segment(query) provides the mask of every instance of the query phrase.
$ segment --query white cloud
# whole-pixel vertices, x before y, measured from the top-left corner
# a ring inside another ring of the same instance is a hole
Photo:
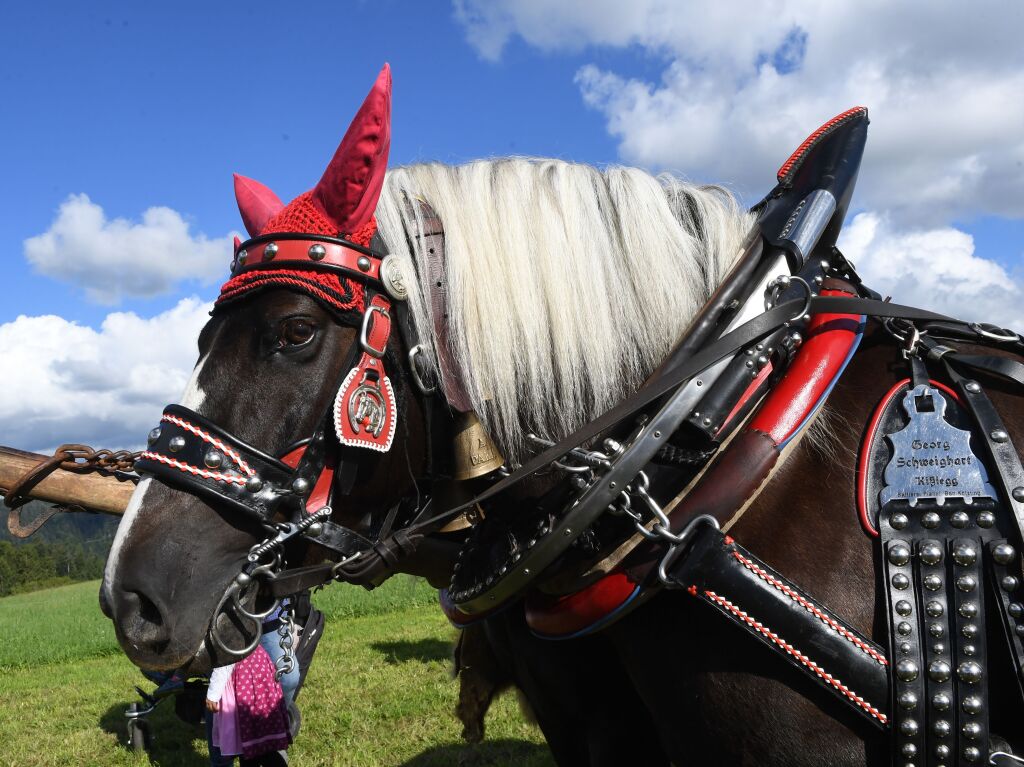
[[[1001,265],[974,255],[974,240],[969,234],[951,227],[943,227],[902,232],[894,231],[888,218],[872,211],[855,216],[843,233],[839,244],[845,255],[856,264],[858,272],[867,284],[892,295],[895,301],[939,312],[961,319],[987,322],[1018,330],[1024,329],[1024,290]]]
[[[40,274],[83,287],[89,299],[102,304],[115,304],[126,296],[147,297],[169,292],[184,281],[197,281],[201,284],[209,284],[227,276],[231,255],[231,234],[211,240],[203,234],[191,235],[188,222],[177,212],[167,207],[153,207],[145,210],[140,223],[118,218],[109,221],[100,206],[92,202],[86,194],[71,195],[60,207],[57,216],[47,231],[24,241],[25,256]]]
[[[666,65],[656,82],[641,80],[590,64],[580,68],[576,79],[586,102],[605,117],[609,132],[619,139],[622,159],[646,166],[673,169],[696,178],[728,182],[754,199],[773,185],[773,171],[812,129],[849,106],[869,106],[872,124],[857,200],[862,207],[887,210],[901,225],[926,226],[981,213],[1024,217],[1024,45],[1024,5],[987,0],[972,3],[874,0],[824,4],[807,0],[778,0],[756,3],[661,0],[454,0],[455,16],[465,27],[468,40],[484,58],[497,59],[513,35],[545,51],[581,51],[591,47],[638,47]]]
[[[196,341],[212,305],[188,297],[168,311],[148,319],[129,312],[109,313],[98,330],[53,315],[22,317],[0,325],[0,357],[4,362],[0,392],[0,443],[38,451],[48,450],[63,442],[80,442],[97,447],[121,448],[140,447],[148,430],[157,423],[164,404],[176,401],[184,389],[197,357]]]

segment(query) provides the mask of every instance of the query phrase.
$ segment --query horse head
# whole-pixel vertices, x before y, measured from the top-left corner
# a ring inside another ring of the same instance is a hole
[[[229,662],[259,636],[259,615],[267,606],[252,586],[269,563],[281,564],[282,550],[260,551],[258,544],[290,532],[320,531],[331,513],[352,531],[377,509],[391,507],[409,489],[413,470],[424,457],[414,402],[409,402],[399,360],[399,335],[381,273],[382,247],[373,216],[385,175],[390,137],[390,71],[386,64],[316,187],[285,205],[261,183],[236,175],[235,193],[250,240],[236,244],[231,274],[199,339],[199,360],[180,405],[168,406],[136,468],[144,475],[121,522],[107,562],[100,600],[127,655],[139,666],[168,669],[190,664],[194,670]],[[288,541],[288,560],[314,561],[325,552],[300,534]]]

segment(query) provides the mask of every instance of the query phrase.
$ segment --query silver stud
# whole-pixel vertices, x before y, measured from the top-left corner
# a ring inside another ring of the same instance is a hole
[[[966,760],[974,763],[980,759],[981,753],[977,747],[973,746],[969,746],[963,749],[963,755]]]
[[[962,681],[971,684],[981,681],[983,673],[982,668],[976,661],[966,661],[958,665],[957,672],[957,676]]]
[[[271,260],[278,254],[279,248],[277,244],[273,242],[269,242],[265,247],[263,253],[263,261],[269,261]]]
[[[989,511],[983,511],[978,514],[977,521],[978,526],[982,528],[990,528],[994,525],[995,517],[993,513]]]
[[[977,715],[982,711],[983,703],[980,697],[976,696],[969,696],[964,698],[961,704],[961,708],[966,714],[973,715]]]
[[[929,632],[933,637],[938,638],[943,636],[945,632],[945,628],[943,624],[936,622],[932,622],[929,627]]]
[[[1024,624],[1018,624],[1015,629],[1015,633],[1016,632],[1018,636],[1024,637]]]
[[[943,643],[936,643],[932,648],[933,653],[939,655],[944,654],[946,649]]]
[[[943,605],[939,602],[934,600],[927,603],[926,608],[926,613],[931,617],[936,618],[942,616],[944,612]]]
[[[314,261],[320,261],[324,259],[326,255],[326,248],[321,244],[314,244],[309,247],[307,252],[310,259]]]
[[[898,703],[901,708],[909,710],[913,709],[917,706],[918,698],[914,692],[910,691],[905,691],[898,696]]]
[[[360,256],[357,261],[357,266],[360,270],[364,272],[368,272],[371,267],[371,263],[370,259],[365,256]]]
[[[942,585],[941,579],[938,575],[930,574],[923,578],[923,584],[925,588],[931,591],[937,591]]]
[[[996,429],[991,432],[990,436],[993,441],[999,443],[1003,443],[1009,441],[1009,435],[1005,430],[1001,429]]]
[[[911,650],[911,646],[908,642],[904,642],[899,645],[899,651],[903,654],[909,654]]]
[[[977,551],[972,545],[965,543],[959,543],[954,547],[953,556],[956,563],[962,566],[968,566],[974,564],[977,558]]]
[[[971,602],[965,602],[959,607],[958,612],[962,617],[970,619],[975,617],[978,612],[978,604]]]
[[[906,636],[910,634],[912,630],[912,626],[908,623],[904,621],[905,622],[900,622],[897,626],[897,630],[900,635]]]
[[[211,449],[204,455],[204,462],[207,467],[215,469],[221,467],[224,462],[224,456],[218,451]]]
[[[161,434],[161,427],[156,427],[151,430],[148,435],[147,440],[149,446],[153,445],[159,438]]]
[[[1024,502],[1024,487],[1015,487],[1011,492],[1013,499],[1018,502]]]
[[[1008,576],[1003,577],[1000,582],[1001,587],[1006,591],[1011,592],[1016,590],[1019,585],[1019,580],[1014,576]]]
[[[235,578],[235,582],[240,586],[245,586],[249,584],[252,580],[251,576],[245,572],[240,572]]]
[[[975,656],[977,651],[975,644],[966,644],[961,648],[965,656],[971,657]]]
[[[1008,607],[1008,611],[1012,618],[1019,619],[1024,617],[1024,605],[1017,603],[1011,603]]]
[[[310,537],[318,537],[322,533],[323,529],[323,524],[319,521],[313,523],[306,529],[305,534]]]
[[[940,517],[938,513],[934,512],[926,512],[922,517],[922,524],[925,528],[932,529],[936,528],[940,523]]]
[[[252,476],[247,479],[245,485],[246,490],[253,493],[259,492],[263,486],[261,479],[257,476]]]
[[[893,565],[901,566],[907,564],[910,559],[910,550],[905,544],[895,544],[889,549],[888,558]]]
[[[944,711],[950,709],[951,701],[949,696],[945,693],[936,693],[932,699],[932,706],[939,711]]]
[[[910,582],[908,576],[901,573],[897,573],[892,577],[891,581],[894,588],[901,590],[908,588]]]
[[[947,758],[950,754],[950,748],[944,744],[938,744],[935,749],[935,753],[938,758],[943,759]]]
[[[292,483],[291,487],[293,492],[299,495],[304,495],[308,493],[311,488],[311,484],[309,480],[303,477],[297,477]]]
[[[973,393],[977,393],[981,391],[980,385],[975,381],[968,381],[965,385],[966,390]]]
[[[904,744],[901,748],[901,752],[906,758],[911,758],[916,755],[917,751],[916,745],[908,742]]]
[[[185,438],[179,435],[171,438],[168,444],[168,447],[171,452],[178,452],[184,448],[186,444]]]
[[[953,513],[950,518],[950,522],[953,527],[960,528],[966,528],[970,520],[966,512],[960,511]]]
[[[932,565],[938,564],[942,559],[942,549],[936,542],[925,542],[920,549],[920,555],[921,559],[925,564]]]
[[[919,727],[917,721],[913,719],[905,719],[900,722],[899,727],[900,731],[904,736],[911,737],[917,734]]]
[[[245,266],[247,259],[247,250],[240,250],[237,257],[237,262],[239,267]]]
[[[956,578],[956,587],[961,591],[966,593],[974,590],[977,585],[977,579],[972,575],[964,575]]]
[[[971,639],[977,636],[978,632],[978,625],[971,623],[967,623],[962,626],[961,631],[962,635],[967,639]]]
[[[899,530],[905,529],[909,523],[909,519],[907,515],[902,513],[894,513],[891,518],[890,523],[893,528]]]
[[[992,552],[993,559],[1000,565],[1007,565],[1012,562],[1016,554],[1015,549],[1007,543],[1003,542],[993,547]]]
[[[916,662],[908,659],[905,659],[898,662],[895,669],[898,678],[904,682],[910,682],[916,680],[919,674],[919,668]]]
[[[944,682],[948,680],[952,672],[949,663],[939,660],[931,663],[928,670],[929,677],[932,681],[939,682]]]
[[[950,723],[946,720],[938,720],[934,722],[932,729],[935,735],[941,738],[947,736],[951,729]]]
[[[905,617],[910,615],[912,611],[912,606],[910,602],[906,600],[899,600],[894,606],[897,614]]]

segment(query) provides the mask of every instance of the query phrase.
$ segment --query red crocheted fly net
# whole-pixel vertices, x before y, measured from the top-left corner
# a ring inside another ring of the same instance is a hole
[[[245,272],[230,279],[223,285],[216,303],[216,308],[261,289],[277,287],[291,289],[306,293],[340,315],[362,314],[365,309],[365,293],[363,285],[358,281],[345,278],[335,273],[297,268],[290,264],[291,268],[269,269]],[[269,220],[260,232],[260,236],[277,233],[302,233],[336,237],[341,236],[358,245],[368,247],[378,227],[373,217],[354,232],[345,234],[339,232],[337,226],[314,200],[311,191],[299,196]]]

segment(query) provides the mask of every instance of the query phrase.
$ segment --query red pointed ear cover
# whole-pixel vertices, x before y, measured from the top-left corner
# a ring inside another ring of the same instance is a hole
[[[337,226],[340,232],[350,233],[370,220],[376,208],[386,171],[390,142],[390,123],[392,82],[389,65],[385,64],[336,151],[334,156],[314,190],[312,199]]]
[[[236,199],[243,222],[247,231],[251,237],[257,236],[264,228],[269,221],[285,207],[283,203],[272,190],[259,182],[234,173],[234,187]]]

